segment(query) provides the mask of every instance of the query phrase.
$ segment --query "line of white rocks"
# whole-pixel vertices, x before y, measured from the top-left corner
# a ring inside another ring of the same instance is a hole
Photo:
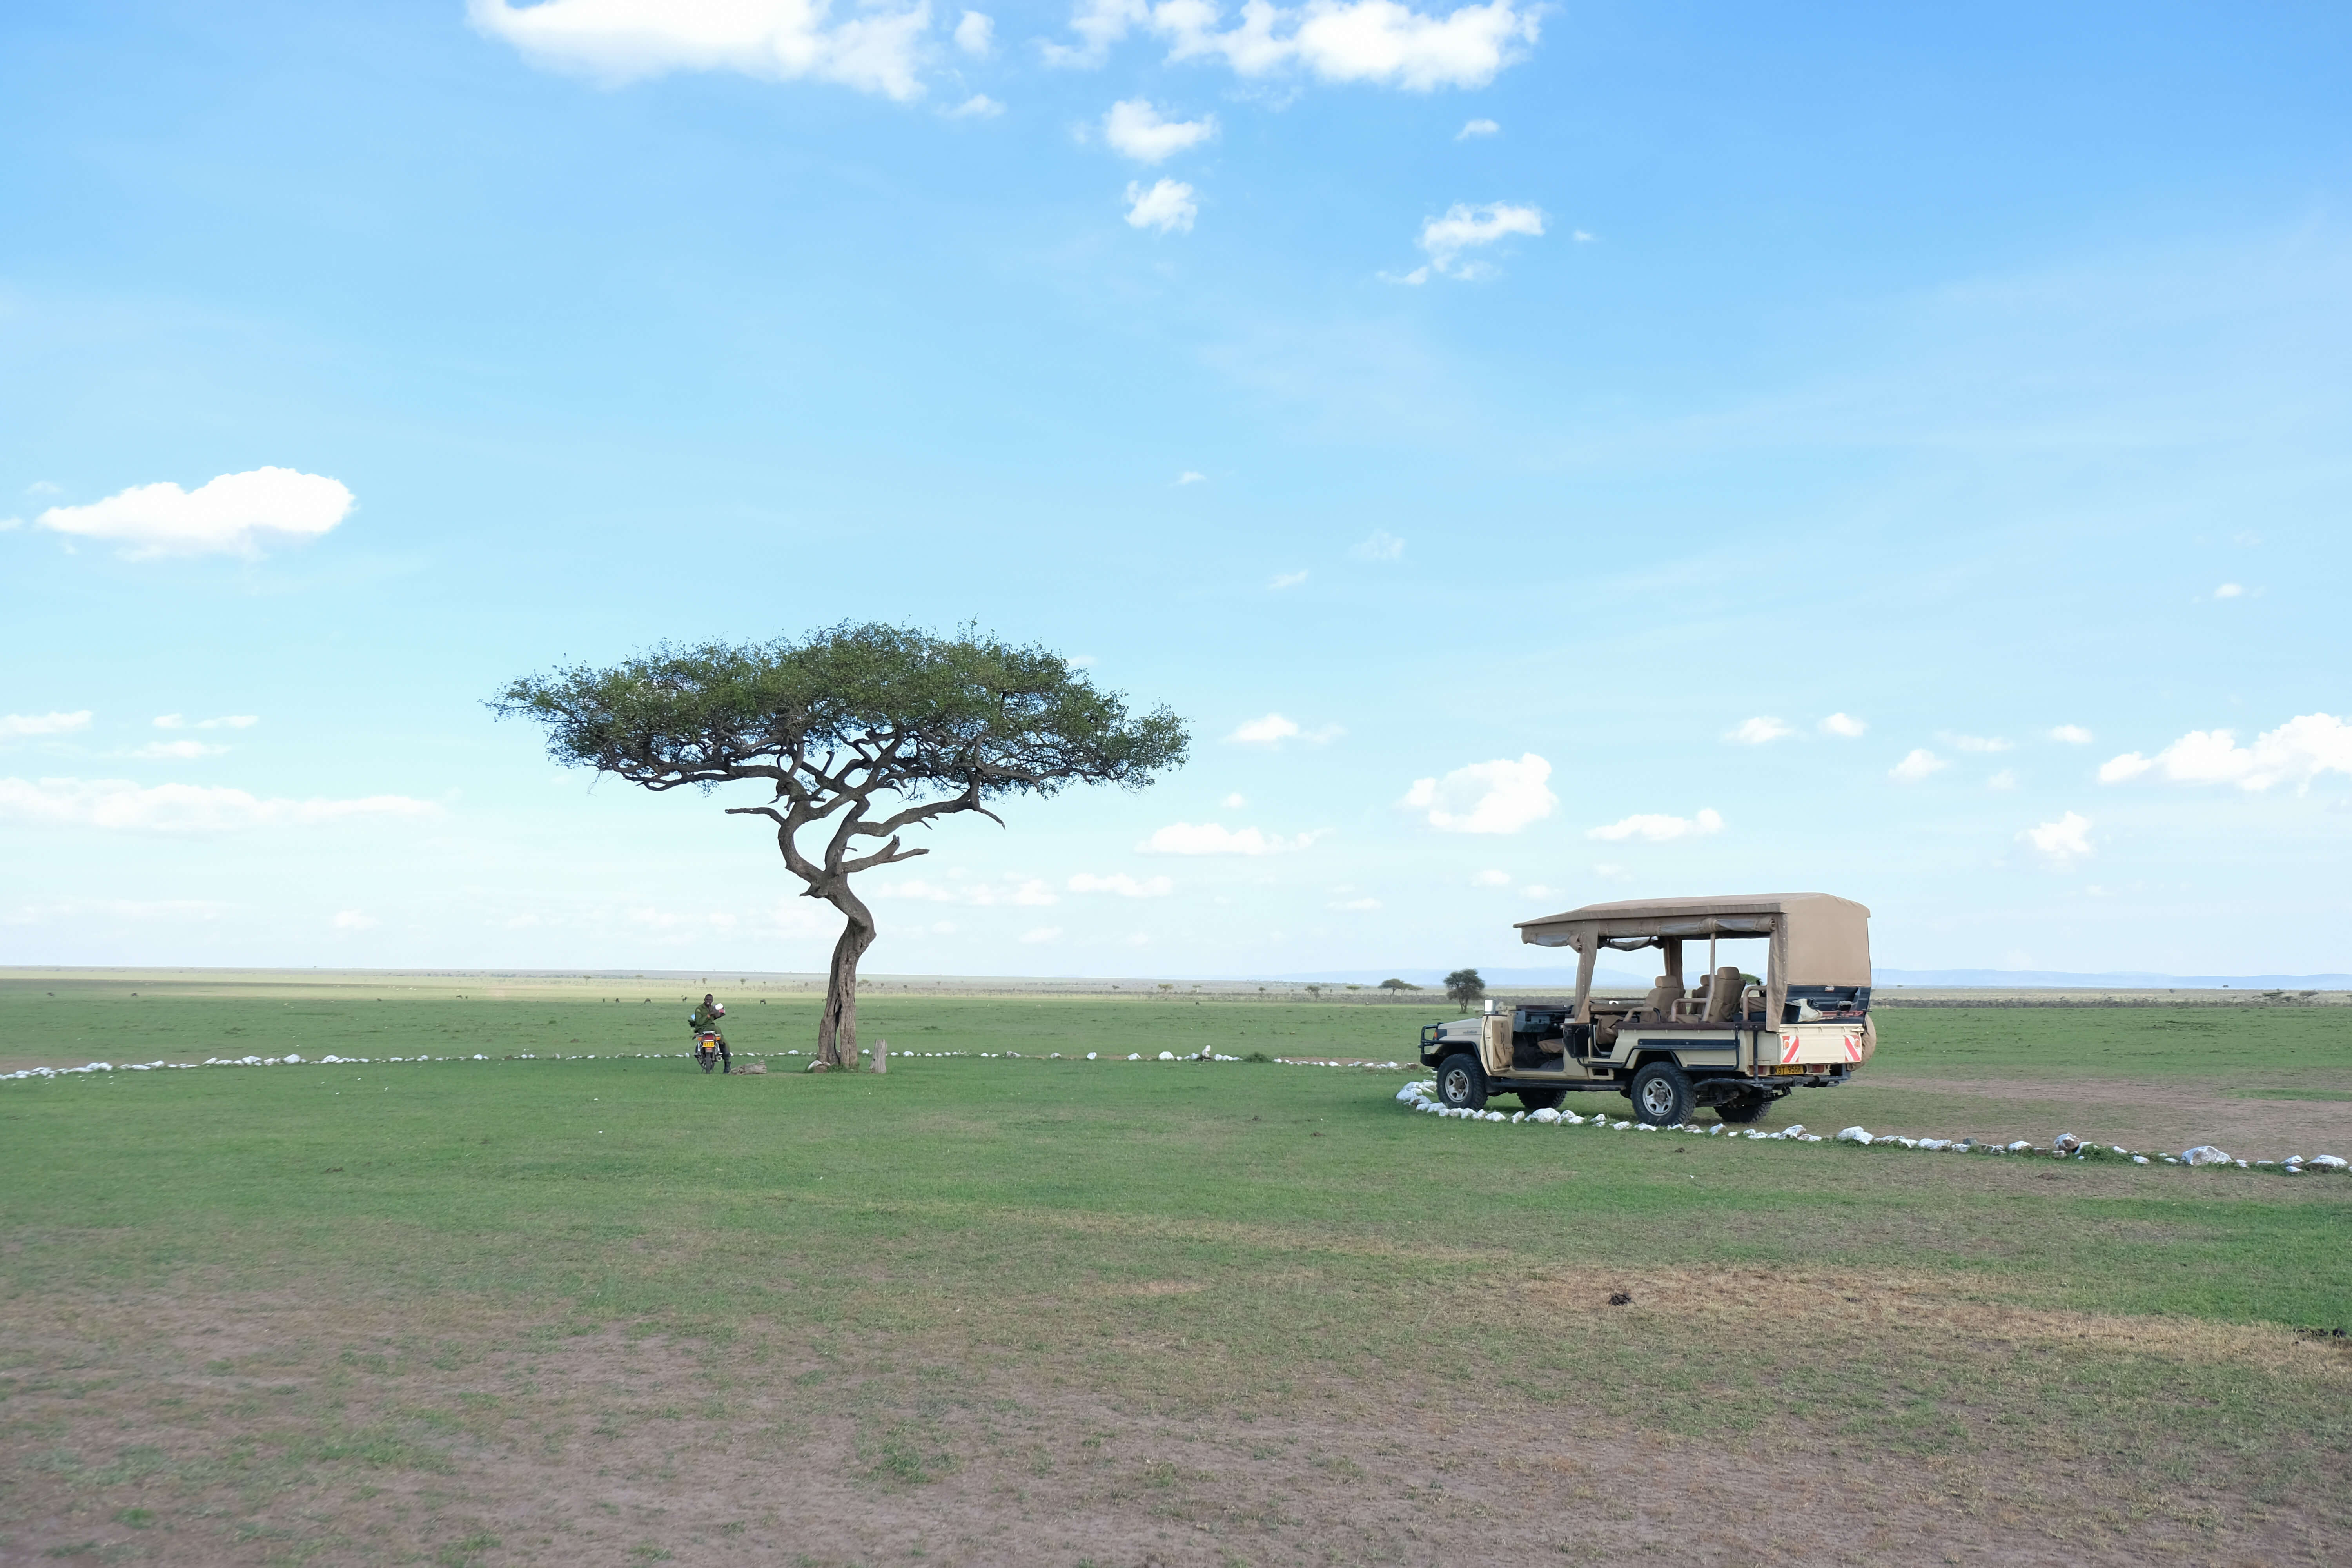
[[[677,1059],[692,1056],[691,1051],[563,1054],[513,1053],[496,1058],[485,1054],[362,1058],[327,1055],[312,1058],[291,1053],[279,1057],[248,1056],[237,1058],[208,1058],[199,1063],[158,1061],[146,1064],[115,1064],[98,1060],[75,1068],[34,1067],[0,1074],[0,1081],[51,1079],[92,1074],[243,1067],[371,1065],[414,1063],[483,1062],[493,1060],[597,1060]],[[1062,1053],[980,1052],[950,1050],[893,1052],[898,1058],[1066,1059]],[[1161,1062],[1186,1061],[1242,1062],[1244,1058],[1211,1052],[1181,1055],[1163,1050],[1155,1058]],[[1280,1064],[1332,1067],[1350,1067],[1370,1070],[1402,1070],[1402,1062],[1377,1064],[1314,1061]],[[1101,1052],[1085,1052],[1084,1060],[1104,1059],[1139,1062],[1150,1060],[1139,1052],[1101,1058]],[[746,1059],[803,1055],[797,1049],[772,1053],[735,1052]]]
[[[1548,1108],[1510,1113],[1445,1107],[1436,1099],[1433,1080],[1410,1083],[1397,1092],[1396,1100],[1412,1110],[1447,1119],[1512,1124],[1589,1127],[1601,1130],[1813,1143],[1832,1141],[1862,1146],[1893,1147],[1928,1152],[2047,1157],[2082,1161],[2122,1159],[2137,1165],[2230,1166],[2239,1169],[2268,1168],[2287,1174],[2344,1173],[2352,1163],[2336,1155],[2290,1156],[2281,1162],[2236,1160],[2216,1146],[2205,1143],[2176,1153],[2141,1153],[2116,1145],[2100,1146],[2063,1132],[2049,1147],[2038,1147],[2024,1139],[2003,1144],[1971,1138],[1958,1140],[1874,1134],[1857,1124],[1825,1138],[1797,1124],[1770,1132],[1717,1123],[1703,1125],[1686,1123],[1668,1128],[1601,1115],[1581,1116],[1573,1111]]]

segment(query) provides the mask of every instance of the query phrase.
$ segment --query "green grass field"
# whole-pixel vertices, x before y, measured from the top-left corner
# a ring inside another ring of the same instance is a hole
[[[1444,1122],[1393,1105],[1402,1073],[1265,1065],[1034,1059],[1034,1053],[1175,1049],[1410,1058],[1416,1013],[1338,1005],[877,997],[863,1019],[898,1052],[891,1073],[707,1078],[675,1058],[121,1073],[0,1084],[0,1562],[49,1553],[160,1562],[1032,1562],[1560,1561],[1639,1550],[1706,1561],[2007,1542],[2010,1555],[2326,1562],[2352,1530],[2352,1357],[2312,1331],[2352,1326],[2352,1179],[2105,1166]],[[2146,1083],[2162,1104],[2343,1121],[2352,1041],[2332,1010],[2257,1010],[2213,1036],[2142,1010],[1889,1012],[1869,1086],[1795,1097],[1774,1122],[1952,1117],[1906,1130],[2048,1137],[2056,1128],[1991,1125],[2065,1101],[2069,1085]],[[373,995],[322,984],[176,996],[166,984],[0,985],[0,1056],[23,1062],[679,1049],[676,994]],[[733,1004],[738,1050],[807,1048],[813,1000]],[[1751,1522],[1703,1552],[1687,1526],[1730,1505]],[[1644,1496],[1663,1456],[1679,1478],[1663,1501]],[[1022,1059],[908,1056],[923,1050],[1024,1051]]]

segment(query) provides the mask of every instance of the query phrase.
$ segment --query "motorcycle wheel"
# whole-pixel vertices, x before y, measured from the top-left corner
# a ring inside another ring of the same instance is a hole
[[[707,1074],[713,1070],[719,1058],[715,1050],[698,1049],[697,1055],[703,1071]]]

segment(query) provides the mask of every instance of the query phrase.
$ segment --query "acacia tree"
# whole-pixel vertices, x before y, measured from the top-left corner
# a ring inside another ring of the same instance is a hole
[[[1477,1005],[1485,996],[1485,982],[1476,969],[1467,967],[1449,973],[1444,979],[1447,995],[1454,1005],[1466,1009]]]
[[[771,791],[766,802],[725,809],[772,822],[782,859],[809,897],[832,904],[845,919],[833,954],[818,1034],[818,1059],[833,1067],[855,1063],[857,963],[877,936],[872,912],[850,883],[856,874],[929,853],[903,844],[903,834],[957,813],[978,813],[1003,826],[991,804],[1013,795],[1050,796],[1073,783],[1104,783],[1139,790],[1187,760],[1189,731],[1166,707],[1131,717],[1120,694],[1102,691],[1062,658],[1039,647],[1015,647],[966,626],[951,638],[892,625],[845,623],[799,639],[745,645],[661,646],[607,668],[580,664],[516,680],[488,704],[499,716],[532,718],[545,726],[551,756],[658,792],[751,782]],[[814,826],[822,847],[803,847],[800,837]]]

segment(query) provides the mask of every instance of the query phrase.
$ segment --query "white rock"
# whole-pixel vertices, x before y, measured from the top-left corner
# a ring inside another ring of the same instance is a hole
[[[1127,1059],[1130,1061],[1138,1061],[1142,1059],[1139,1053],[1131,1053]]]
[[[2140,1165],[2147,1165],[2151,1163],[2147,1156],[2141,1155],[2130,1155],[2134,1163]]]
[[[2184,1151],[2180,1156],[2182,1162],[2192,1166],[2206,1166],[2231,1163],[2231,1157],[2215,1146],[2208,1144],[2199,1146]]]
[[[1801,1123],[1791,1124],[1786,1131],[1792,1135],[1802,1135],[1806,1130],[1805,1125]]]
[[[1622,1131],[1633,1124],[1629,1121],[1621,1120],[1612,1123],[1612,1130]]]
[[[2083,1146],[2083,1141],[2070,1133],[2062,1132],[2053,1142],[2053,1148],[2054,1155],[2062,1157],[2074,1153]]]
[[[1563,1123],[1569,1125],[1583,1125],[1587,1119],[1578,1113],[1563,1110],[1559,1113],[1559,1120]]]
[[[1549,1124],[1556,1123],[1561,1120],[1561,1113],[1557,1109],[1547,1107],[1537,1109],[1528,1119],[1538,1123]]]
[[[2312,1157],[2305,1162],[2307,1167],[2318,1168],[2332,1171],[2341,1171],[2347,1168],[2347,1162],[2340,1157],[2324,1154]]]
[[[1086,1056],[1086,1059],[1090,1061],[1097,1059],[1097,1052],[1089,1051]]]
[[[1864,1146],[1869,1146],[1874,1140],[1863,1126],[1856,1125],[1842,1130],[1834,1135],[1836,1140]]]

